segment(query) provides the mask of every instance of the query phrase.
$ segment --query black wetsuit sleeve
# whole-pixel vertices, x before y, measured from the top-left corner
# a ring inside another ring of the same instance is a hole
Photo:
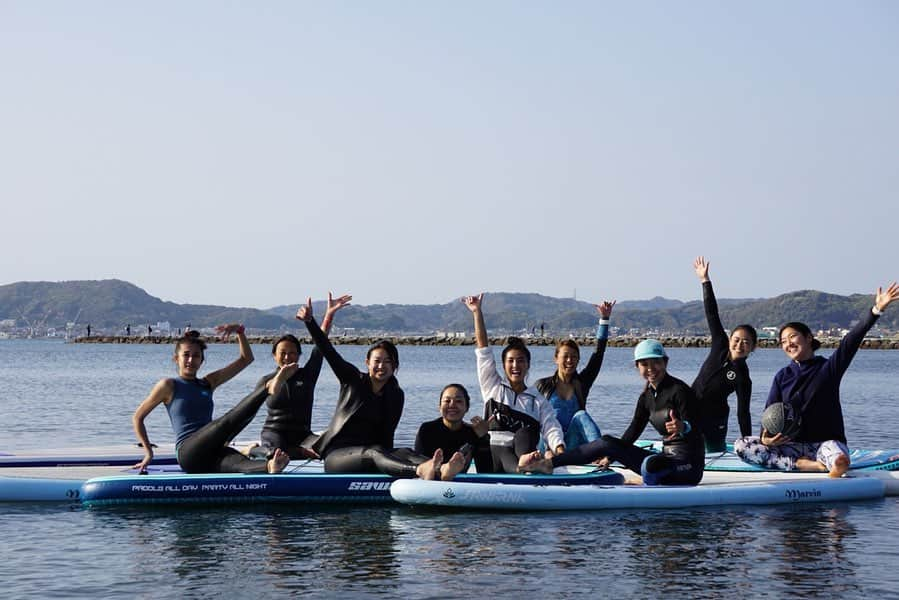
[[[429,451],[429,447],[424,443],[428,438],[426,430],[429,423],[422,423],[420,426],[416,435],[414,446],[414,451],[419,454],[430,456],[434,451]]]
[[[695,396],[691,388],[684,384],[676,385],[671,402],[674,406],[676,416],[682,420],[690,422],[691,426],[696,425],[695,420],[699,415],[695,405],[696,401]]]
[[[336,350],[333,345],[314,319],[305,322],[309,333],[316,347],[331,367],[335,375],[341,383],[357,383],[359,376],[359,370],[352,364],[343,359]]]
[[[323,364],[323,355],[316,345],[312,351],[303,369],[307,385],[311,387],[315,386],[320,375]]]
[[[579,375],[581,382],[583,394],[583,400],[581,410],[586,410],[586,399],[600,371],[603,361],[608,341],[608,337],[602,339],[598,339],[596,349],[592,354],[586,366]]]
[[[643,392],[637,402],[632,420],[629,426],[620,439],[627,444],[633,444],[643,432],[649,420],[650,412],[646,405],[644,396],[648,392]]]
[[[710,354],[713,354],[727,348],[728,340],[726,333],[720,318],[718,307],[711,281],[707,281],[702,284],[703,290],[703,304],[712,342],[712,346]]]
[[[395,431],[401,418],[404,406],[404,392],[399,387],[397,383],[395,392],[391,395],[396,396],[389,401],[389,406],[381,435],[381,445],[387,449],[394,449],[394,439]]]
[[[737,414],[741,435],[745,437],[752,435],[751,426],[750,403],[752,392],[752,382],[750,378],[748,368],[743,360],[743,363],[737,367],[740,371],[737,376],[736,388],[737,404]]]

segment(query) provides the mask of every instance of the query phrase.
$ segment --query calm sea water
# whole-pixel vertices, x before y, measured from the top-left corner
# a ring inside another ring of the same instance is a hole
[[[89,510],[70,506],[0,505],[0,581],[9,597],[278,597],[302,594],[308,597],[460,597],[478,595],[651,596],[678,594],[707,598],[728,594],[827,597],[849,594],[898,597],[899,498],[868,502],[780,507],[731,507],[658,511],[533,514],[442,513],[398,507],[287,506],[106,508]],[[0,449],[121,444],[133,440],[130,415],[158,378],[174,373],[169,347],[132,345],[75,345],[38,341],[0,341]],[[859,447],[899,447],[893,375],[899,370],[899,351],[861,351],[843,382],[842,397],[850,444]],[[402,347],[399,379],[406,392],[407,406],[396,438],[399,445],[410,445],[420,422],[435,418],[439,390],[448,382],[460,382],[477,393],[472,348]],[[604,431],[619,435],[629,422],[641,385],[626,349],[610,349],[588,406]],[[217,415],[238,401],[272,365],[269,347],[257,347],[255,364],[216,392]],[[787,362],[779,350],[760,350],[750,358],[755,428],[773,373]],[[313,427],[325,427],[334,404],[338,384],[326,365],[318,387]],[[706,353],[700,349],[671,349],[671,373],[690,382]],[[147,421],[152,441],[173,441],[165,410],[159,409]],[[206,369],[216,369],[236,357],[236,345],[213,345],[208,353]],[[552,348],[533,348],[533,376],[551,373]],[[362,365],[364,347],[339,347],[346,358]],[[253,438],[261,425],[261,415],[242,438]],[[738,431],[734,417],[729,431]]]

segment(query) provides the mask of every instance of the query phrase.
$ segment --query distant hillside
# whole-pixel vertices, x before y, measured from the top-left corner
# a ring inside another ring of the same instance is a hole
[[[263,329],[277,329],[286,324],[284,320],[268,312],[255,309],[205,305],[177,304],[154,297],[135,285],[119,280],[103,280],[99,281],[23,282],[0,286],[0,318],[16,319],[19,326],[64,328],[67,322],[77,321],[80,325],[92,324],[94,328],[120,329],[130,322],[137,332],[139,325],[167,321],[174,327],[182,327],[189,322],[195,329],[228,322],[242,322],[251,327]]]
[[[874,302],[871,295],[841,296],[814,291],[799,291],[768,299],[718,299],[719,311],[725,326],[731,327],[741,323],[749,323],[757,327],[778,326],[790,320],[804,321],[814,329],[849,327]],[[529,331],[544,325],[547,332],[572,332],[592,329],[596,325],[597,312],[591,303],[524,293],[497,293],[485,295],[484,306],[488,328],[492,331],[503,332]],[[458,300],[443,305],[385,305],[351,306],[340,313],[336,326],[366,330],[376,330],[415,333],[438,331],[473,331],[472,319],[468,310]],[[686,302],[658,297],[647,301],[622,301],[617,304],[613,313],[613,325],[625,330],[633,328],[704,334],[708,329],[701,300]],[[899,329],[899,311],[889,311],[879,322],[879,326],[892,330]],[[287,319],[293,318],[297,307],[292,305],[269,309],[272,313]],[[315,314],[321,317],[325,304],[317,301],[313,305]]]
[[[90,322],[96,332],[104,329],[118,332],[129,322],[138,334],[147,323],[169,321],[174,329],[190,324],[197,329],[227,322],[242,322],[252,329],[271,331],[297,328],[296,305],[284,305],[265,310],[207,305],[178,304],[164,301],[125,281],[105,281],[23,282],[0,286],[0,319],[14,319],[17,326],[35,328],[38,332],[49,327],[64,328],[67,322],[77,322],[80,329]],[[849,326],[873,302],[870,295],[841,296],[803,289],[769,299],[719,299],[720,316],[727,327],[748,322],[758,327],[779,325],[790,320],[806,321],[814,330]],[[571,299],[555,298],[529,293],[487,293],[484,302],[487,324],[491,332],[502,333],[539,330],[542,323],[547,334],[590,331],[595,326],[597,315],[591,303]],[[424,305],[385,304],[348,307],[341,312],[335,325],[339,328],[354,328],[359,332],[375,332],[405,334],[426,334],[436,331],[473,332],[471,313],[458,300],[444,304]],[[621,301],[613,312],[613,325],[623,329],[656,329],[670,332],[704,334],[707,329],[702,303],[698,300],[687,302],[656,297],[650,300]],[[893,309],[880,320],[880,327],[899,330],[899,310]],[[313,308],[319,319],[324,313],[324,302],[316,301]]]

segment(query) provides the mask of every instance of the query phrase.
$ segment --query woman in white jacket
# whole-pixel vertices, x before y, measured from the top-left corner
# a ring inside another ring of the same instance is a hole
[[[517,473],[519,457],[535,450],[542,434],[547,446],[557,455],[565,451],[564,434],[551,405],[536,388],[527,385],[526,380],[530,365],[530,352],[520,338],[510,337],[501,354],[505,379],[500,375],[492,351],[489,347],[482,309],[483,292],[479,295],[463,297],[462,301],[473,314],[474,320],[478,377],[482,396],[485,406],[485,415],[490,425],[490,442],[494,470],[498,472]]]

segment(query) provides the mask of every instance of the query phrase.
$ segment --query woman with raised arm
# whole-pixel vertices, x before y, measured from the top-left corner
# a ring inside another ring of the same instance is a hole
[[[232,324],[216,328],[223,335],[237,334],[240,351],[240,358],[200,379],[198,372],[205,358],[206,344],[196,331],[188,331],[176,341],[174,359],[178,369],[178,377],[161,379],[154,387],[150,394],[137,408],[133,417],[133,424],[136,435],[145,450],[145,458],[133,467],[143,471],[154,457],[144,420],[160,403],[166,406],[176,437],[176,454],[179,465],[186,473],[208,473],[229,472],[252,473],[276,473],[282,471],[289,461],[288,455],[277,449],[268,461],[251,460],[227,444],[250,423],[269,394],[277,392],[283,384],[296,371],[296,364],[285,365],[267,386],[258,388],[221,417],[212,420],[214,390],[238,374],[252,362],[254,358],[242,325]]]
[[[383,340],[370,347],[366,355],[366,372],[361,372],[352,364],[342,358],[313,318],[311,297],[296,315],[304,321],[312,339],[340,382],[340,390],[335,412],[327,428],[311,447],[324,460],[325,471],[331,473],[381,472],[395,477],[450,480],[461,471],[467,461],[458,451],[444,464],[442,451],[438,450],[430,457],[419,455],[407,448],[394,449],[394,434],[401,417],[404,405],[404,394],[395,376],[399,363],[398,351],[393,343]]]
[[[537,452],[522,457],[518,467],[522,472],[552,472],[553,467],[599,461],[600,466],[607,466],[612,461],[617,461],[641,476],[644,485],[695,485],[702,479],[705,456],[702,437],[691,425],[694,413],[695,395],[687,384],[667,373],[668,357],[660,341],[649,339],[640,342],[634,349],[635,365],[640,375],[646,382],[643,392],[638,399],[632,421],[620,439],[606,434],[599,439],[551,458],[544,458]],[[633,445],[649,423],[663,438],[662,452],[658,453]]]
[[[311,446],[318,437],[310,431],[315,388],[321,369],[323,360],[321,352],[314,347],[304,367],[298,369],[277,394],[270,395],[266,401],[267,415],[260,436],[261,445],[251,453],[270,456],[277,447],[287,453],[291,459],[318,458]],[[298,363],[302,351],[299,340],[290,333],[279,338],[272,346],[272,353],[277,369],[261,378],[256,387],[264,386],[279,373],[281,368],[289,364]],[[326,313],[321,326],[326,335],[330,332],[334,316],[337,311],[350,304],[353,296],[345,295],[335,299],[329,291]]]
[[[745,437],[734,442],[735,451],[743,460],[768,467],[786,470],[828,472],[831,477],[840,477],[850,468],[850,460],[839,394],[841,380],[865,337],[885,309],[899,297],[899,287],[894,281],[885,289],[877,288],[873,307],[866,310],[859,321],[846,335],[832,354],[826,359],[814,353],[821,346],[805,323],[791,322],[781,326],[778,336],[781,347],[791,362],[776,374],[766,404],[766,411],[772,406],[782,402],[783,414],[790,416],[796,430],[792,437],[782,432],[773,433],[762,427],[760,437]]]
[[[564,432],[564,443],[567,448],[572,448],[597,439],[601,436],[600,428],[586,411],[586,401],[592,386],[600,371],[608,339],[610,314],[616,302],[613,300],[594,305],[600,317],[597,333],[597,341],[596,348],[584,369],[578,373],[577,368],[580,358],[580,350],[576,342],[570,339],[559,342],[555,348],[554,361],[557,367],[556,371],[552,376],[537,380],[535,386],[554,408],[556,416]]]
[[[461,298],[462,302],[472,312],[474,320],[478,377],[485,409],[485,417],[490,417],[490,441],[494,470],[498,472],[517,473],[519,458],[536,450],[541,434],[549,447],[556,455],[565,451],[563,432],[553,408],[536,388],[527,386],[526,379],[530,365],[530,352],[520,338],[510,337],[501,355],[505,377],[500,376],[492,351],[489,347],[482,309],[483,294]]]
[[[741,435],[745,437],[751,435],[751,420],[749,407],[752,389],[752,385],[746,360],[757,344],[757,334],[755,328],[747,324],[737,325],[728,339],[720,318],[712,284],[708,275],[709,263],[700,255],[694,262],[694,270],[702,285],[704,307],[711,337],[711,349],[692,385],[698,401],[698,426],[705,439],[705,452],[723,452],[727,450],[726,440],[730,408],[728,402],[729,395],[735,391],[737,396],[737,414]]]

